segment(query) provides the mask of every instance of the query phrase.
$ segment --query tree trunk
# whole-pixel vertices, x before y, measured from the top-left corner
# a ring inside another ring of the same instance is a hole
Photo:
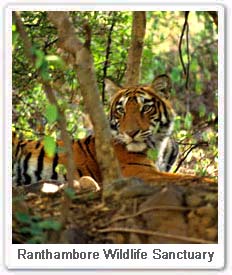
[[[138,84],[140,79],[140,72],[141,60],[142,56],[144,39],[146,28],[146,12],[142,11],[136,11],[134,12],[133,13],[133,20],[131,40],[131,44],[128,55],[127,67],[125,75],[125,84],[126,86]]]
[[[92,55],[89,46],[91,37],[90,30],[86,28],[87,31],[86,36],[89,40],[84,44],[76,37],[75,30],[66,12],[48,12],[48,16],[51,22],[54,24],[58,31],[59,41],[59,46],[68,53],[73,55],[75,59],[75,67],[86,109],[89,114],[94,127],[96,144],[96,152],[97,160],[103,176],[103,183],[106,184],[120,177],[120,170],[118,162],[115,156],[114,151],[111,145],[111,135],[109,125],[103,110],[103,107],[100,101],[96,78],[94,70]]]

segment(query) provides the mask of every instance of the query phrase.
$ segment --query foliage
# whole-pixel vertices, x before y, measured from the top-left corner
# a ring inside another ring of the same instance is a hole
[[[166,73],[170,75],[173,85],[170,99],[178,115],[175,124],[175,137],[180,145],[180,160],[191,145],[200,144],[195,149],[191,151],[185,160],[185,168],[199,172],[215,175],[217,158],[217,36],[217,30],[207,12],[189,12],[189,47],[190,67],[189,90],[185,91],[185,80],[182,67],[179,59],[178,46],[181,31],[183,26],[184,16],[183,12],[159,11],[149,11],[147,15],[147,26],[141,71],[141,83],[150,83],[155,75]],[[57,36],[55,28],[48,20],[45,12],[27,12],[21,14],[26,30],[33,44],[33,51],[36,57],[36,67],[32,67],[24,56],[22,42],[17,32],[13,21],[12,27],[13,57],[13,125],[24,137],[36,139],[43,136],[47,151],[54,155],[55,145],[54,139],[60,135],[56,126],[58,117],[56,108],[48,103],[37,77],[36,69],[37,67],[41,71],[44,79],[49,79],[55,91],[60,107],[65,113],[68,123],[68,131],[73,138],[82,138],[91,131],[91,127],[86,118],[82,100],[76,75],[70,64],[68,56],[64,57],[68,60],[65,64],[60,56],[64,55],[57,46]],[[110,35],[111,41],[108,64],[106,70],[107,76],[119,84],[123,84],[123,78],[126,67],[126,62],[130,40],[132,17],[132,12],[118,12],[114,11],[100,12],[95,11],[91,12],[70,12],[78,36],[84,41],[85,37],[85,23],[89,24],[92,34],[91,48],[93,55],[100,94],[104,90],[104,67],[106,63],[107,45]],[[185,45],[187,39],[183,39],[183,58],[186,63],[188,55]],[[109,109],[109,95],[106,95],[105,110]],[[156,153],[149,152],[150,156],[154,158]],[[109,32],[114,22],[112,33]]]
[[[39,243],[46,243],[47,237],[46,231],[49,230],[55,231],[59,231],[61,228],[61,223],[53,219],[42,219],[38,216],[32,216],[23,212],[16,212],[15,215],[16,219],[21,225],[20,229],[20,233],[29,235],[28,242],[28,243],[32,244]]]

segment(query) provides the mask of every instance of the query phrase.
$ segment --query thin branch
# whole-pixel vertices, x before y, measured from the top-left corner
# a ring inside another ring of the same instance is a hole
[[[187,57],[186,72],[186,78],[185,87],[188,92],[189,86],[189,75],[190,61],[189,46],[189,26],[188,22],[187,20],[186,32],[186,47]],[[186,17],[187,19],[186,20],[188,19],[187,14]]]
[[[182,67],[185,75],[186,75],[186,68],[183,60],[182,51],[182,46],[183,38],[187,25],[187,23],[189,11],[186,11],[185,14],[185,19],[181,34],[178,47],[180,60],[181,62]]]
[[[165,233],[159,232],[157,231],[145,230],[134,228],[129,228],[113,227],[109,227],[111,228],[101,229],[97,230],[97,232],[104,233],[116,232],[127,233],[132,233],[136,234],[152,236],[165,238],[173,240],[183,241],[189,243],[211,244],[212,244],[216,243],[214,242],[203,239],[190,237],[181,236]]]
[[[179,55],[185,78],[185,89],[187,94],[187,98],[186,107],[187,112],[189,112],[190,106],[190,102],[189,83],[189,71],[190,65],[189,46],[189,28],[188,19],[189,11],[185,11],[185,19],[181,34],[178,47],[179,51]],[[186,44],[187,60],[187,64],[185,65],[183,58],[182,48],[183,38],[186,31]]]
[[[106,49],[105,58],[103,69],[103,74],[102,91],[102,102],[104,105],[105,99],[105,80],[107,76],[107,71],[109,63],[109,57],[111,52],[110,49],[111,49],[112,35],[113,29],[115,25],[116,21],[116,16],[117,12],[113,12],[112,22],[108,33]]]
[[[173,206],[159,205],[161,206],[148,207],[150,208],[143,209],[133,214],[122,216],[115,217],[115,218],[111,220],[106,224],[103,226],[108,226],[113,223],[120,221],[125,220],[132,218],[134,218],[143,214],[147,212],[156,211],[188,211],[196,209],[197,208],[189,207]]]
[[[198,147],[200,145],[197,144],[192,146],[191,146],[187,151],[183,158],[182,157],[178,164],[175,170],[174,169],[174,173],[176,173],[178,171],[182,164],[188,156],[192,150]]]
[[[55,39],[51,41],[46,41],[44,47],[43,46],[44,51],[49,47],[54,44],[57,43],[58,38]]]

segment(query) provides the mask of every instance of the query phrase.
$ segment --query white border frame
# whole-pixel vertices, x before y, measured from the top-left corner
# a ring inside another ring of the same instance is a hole
[[[5,10],[5,52],[7,57],[4,63],[5,71],[4,77],[5,81],[4,86],[5,90],[4,107],[4,116],[8,123],[5,123],[4,147],[5,163],[4,171],[5,193],[5,204],[10,214],[8,217],[5,211],[5,238],[6,263],[8,268],[41,269],[65,269],[63,268],[100,269],[149,269],[154,268],[177,269],[220,269],[224,267],[224,206],[225,202],[224,191],[224,114],[224,64],[225,66],[224,53],[225,48],[224,43],[224,7],[216,4],[178,4],[172,3],[158,4],[148,0],[141,5],[141,1],[133,1],[127,0],[127,2],[109,3],[107,1],[97,2],[85,0],[81,1],[77,4],[56,5],[43,3],[39,4],[16,4],[8,5]],[[11,89],[12,85],[11,81],[12,71],[11,45],[11,12],[15,10],[35,11],[46,10],[73,10],[88,11],[93,10],[97,11],[106,10],[116,10],[120,11],[127,10],[144,10],[183,11],[187,10],[194,11],[206,11],[213,10],[218,11],[218,84],[218,103],[219,125],[219,171],[218,214],[219,225],[218,230],[218,244],[212,245],[174,245],[176,244],[160,245],[104,245],[104,247],[113,248],[140,248],[148,252],[152,256],[152,249],[157,248],[167,251],[176,251],[186,249],[190,251],[198,251],[207,250],[215,252],[217,259],[213,264],[208,264],[200,261],[190,264],[184,263],[180,268],[180,264],[172,261],[160,261],[159,263],[153,262],[151,265],[151,260],[142,262],[142,263],[130,261],[126,263],[122,261],[117,261],[109,263],[101,259],[100,263],[96,263],[92,264],[89,260],[76,263],[74,261],[58,262],[41,261],[21,262],[17,261],[16,251],[18,247],[30,250],[47,249],[57,251],[61,246],[65,252],[74,248],[83,251],[101,251],[103,245],[19,245],[12,244],[12,236],[11,232],[12,228],[11,215],[12,204],[11,191],[11,183],[12,179],[11,168],[11,124],[12,116]]]

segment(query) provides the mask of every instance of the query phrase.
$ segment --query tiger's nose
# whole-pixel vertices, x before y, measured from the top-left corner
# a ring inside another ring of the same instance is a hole
[[[126,134],[132,138],[133,138],[138,134],[139,130],[133,130],[131,131],[126,131]]]

